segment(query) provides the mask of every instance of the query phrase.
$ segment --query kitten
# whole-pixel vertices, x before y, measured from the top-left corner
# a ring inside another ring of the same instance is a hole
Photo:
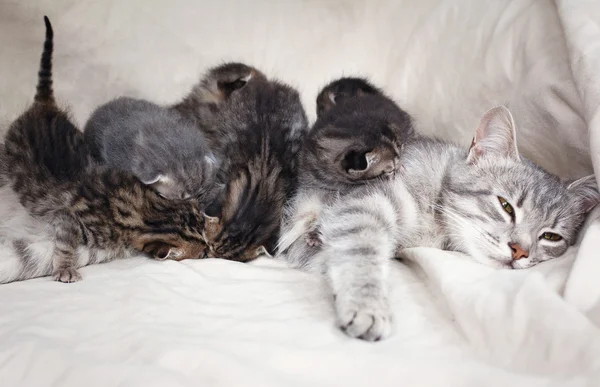
[[[261,254],[272,253],[278,235],[284,203],[290,197],[295,186],[297,166],[296,156],[300,146],[300,142],[307,129],[307,119],[297,91],[287,85],[261,77],[257,77],[231,93],[227,102],[221,106],[215,122],[220,134],[220,151],[223,161],[218,180],[227,186],[213,207],[207,210],[205,238],[209,249],[208,256],[243,261],[251,260]]]
[[[217,188],[215,181],[218,164],[217,160],[207,147],[206,141],[193,124],[176,112],[145,100],[121,97],[102,105],[92,114],[84,129],[84,136],[95,158],[108,166],[131,172],[145,184],[155,189],[163,196],[169,199],[184,199],[195,198],[207,206],[215,197]]]
[[[228,128],[217,124],[219,113],[228,102],[231,96],[248,84],[267,80],[265,75],[255,68],[242,63],[230,62],[209,69],[199,82],[182,101],[172,106],[171,109],[192,121],[203,134],[209,143],[209,148],[217,154],[221,152],[224,145],[227,141]]]
[[[369,340],[378,340],[390,335],[392,314],[388,302],[388,275],[390,259],[403,248],[425,246],[464,252],[479,262],[501,268],[523,269],[544,261],[561,257],[574,242],[587,214],[600,200],[600,195],[594,175],[567,184],[518,154],[514,122],[508,108],[496,107],[483,116],[469,150],[446,142],[423,138],[418,138],[406,144],[400,160],[405,169],[402,175],[390,180],[357,188],[342,195],[324,210],[316,222],[323,246],[318,249],[309,247],[302,240],[295,243],[299,247],[285,257],[294,265],[323,272],[333,290],[338,324],[349,336]]]
[[[414,135],[414,131],[410,116],[380,90],[362,78],[342,78],[327,85],[317,96],[318,118],[304,142],[300,158],[300,184],[331,191],[348,189],[355,185],[364,184],[365,180],[393,175],[398,167],[398,161],[402,144]]]
[[[201,234],[204,227],[204,220],[196,201],[167,200],[143,184],[130,173],[97,165],[92,159],[82,133],[70,120],[67,114],[56,106],[52,90],[51,59],[53,48],[53,31],[49,19],[45,16],[46,38],[42,55],[36,96],[32,106],[11,124],[6,135],[0,159],[2,163],[0,185],[0,283],[26,279],[53,274],[55,281],[72,282],[82,279],[76,268],[127,256],[134,250],[145,252],[159,259],[204,258],[206,247]]]
[[[317,96],[317,120],[303,142],[299,158],[299,192],[286,212],[295,216],[285,216],[283,229],[296,228],[294,233],[284,232],[286,238],[279,241],[279,251],[285,251],[298,236],[297,232],[305,235],[308,245],[319,245],[318,236],[314,231],[314,222],[323,203],[330,201],[340,192],[345,192],[373,180],[390,179],[400,167],[399,160],[403,144],[414,136],[414,132],[411,117],[379,89],[362,78],[342,78],[328,84]]]

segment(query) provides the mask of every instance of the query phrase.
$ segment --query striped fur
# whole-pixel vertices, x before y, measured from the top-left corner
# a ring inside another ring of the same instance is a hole
[[[391,311],[388,304],[388,269],[390,260],[405,248],[423,246],[447,249],[466,253],[481,263],[501,268],[519,269],[562,256],[569,246],[573,245],[586,215],[600,200],[600,195],[594,177],[585,177],[569,185],[519,155],[517,150],[514,124],[507,108],[498,107],[484,115],[470,150],[445,142],[423,138],[415,139],[407,143],[400,161],[405,171],[394,179],[359,187],[335,197],[327,204],[305,206],[305,213],[315,211],[315,225],[322,245],[317,247],[308,245],[303,237],[311,228],[290,228],[294,235],[283,234],[282,238],[288,247],[282,256],[294,265],[324,273],[336,296],[335,305],[339,325],[351,336],[369,340],[385,339],[391,332]],[[518,244],[529,256],[516,256],[510,244]],[[560,239],[551,241],[543,237],[547,231],[559,235]],[[512,204],[510,214],[504,207],[499,196]]]
[[[82,279],[76,269],[91,263],[97,263],[128,255],[134,250],[147,253],[159,259],[201,258],[205,256],[205,245],[202,235],[204,220],[196,202],[164,199],[129,173],[98,166],[92,160],[81,133],[73,124],[66,113],[55,105],[51,85],[51,65],[52,34],[50,22],[46,19],[47,31],[36,100],[30,108],[11,124],[5,138],[1,160],[2,183],[0,190],[0,283],[52,274],[57,281],[72,282]]]
[[[208,256],[247,262],[266,252],[272,253],[279,233],[280,222],[285,201],[291,196],[295,186],[297,169],[297,154],[307,129],[307,120],[298,92],[289,86],[277,81],[269,80],[258,70],[242,64],[226,64],[211,70],[203,81],[178,109],[191,109],[195,100],[197,105],[196,116],[206,117],[206,105],[199,101],[212,101],[209,106],[213,106],[212,129],[208,129],[205,125],[200,127],[208,138],[212,138],[213,149],[222,162],[217,180],[226,187],[212,207],[208,209],[207,226],[204,234],[209,249]]]

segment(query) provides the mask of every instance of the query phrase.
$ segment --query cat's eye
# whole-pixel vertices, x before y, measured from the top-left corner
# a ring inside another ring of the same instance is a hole
[[[560,241],[563,239],[561,236],[555,233],[548,232],[544,232],[542,235],[541,239],[545,239],[546,240],[555,242]]]
[[[514,210],[512,206],[507,200],[502,197],[499,197],[498,195],[498,199],[503,208],[509,215],[514,216]]]

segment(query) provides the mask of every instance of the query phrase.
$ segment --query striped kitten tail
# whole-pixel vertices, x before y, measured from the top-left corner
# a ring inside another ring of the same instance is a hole
[[[38,80],[37,91],[34,100],[38,103],[46,103],[53,104],[55,103],[52,86],[52,64],[53,42],[53,30],[50,22],[47,16],[44,16],[44,20],[46,28],[46,34],[42,56],[41,55],[40,68],[38,74],[39,78]]]

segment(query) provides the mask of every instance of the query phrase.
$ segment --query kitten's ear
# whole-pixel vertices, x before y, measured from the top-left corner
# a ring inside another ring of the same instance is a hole
[[[335,93],[331,91],[324,90],[317,96],[317,117],[321,116],[324,113],[328,111],[336,105],[336,98]]]
[[[204,227],[204,235],[206,239],[211,240],[214,236],[218,234],[221,229],[220,220],[218,217],[210,216],[205,213],[202,213],[205,222]]]
[[[266,255],[267,257],[272,258],[272,256],[267,250],[264,246],[260,245],[256,250],[256,257],[258,257],[262,255]]]
[[[143,184],[148,185],[153,185],[159,183],[165,183],[169,180],[167,177],[160,174],[143,174],[139,177]]]
[[[202,213],[204,219],[206,224],[211,225],[217,224],[219,223],[219,219],[218,217],[210,216],[205,213]]]
[[[155,259],[159,260],[176,259],[181,257],[182,253],[180,250],[169,244],[161,241],[154,241],[144,245],[142,251],[148,254]]]
[[[494,155],[513,159],[519,162],[520,158],[518,151],[516,140],[516,127],[511,113],[505,106],[498,106],[487,111],[481,119],[472,142],[467,158],[467,163],[472,163],[486,155]]]
[[[204,156],[204,160],[208,166],[212,169],[217,169],[219,166],[219,161],[214,154],[210,153]]]
[[[584,177],[577,180],[568,185],[567,189],[581,204],[583,209],[586,213],[592,210],[597,205],[600,203],[600,194],[595,175],[590,175],[585,177]]]
[[[384,148],[377,148],[365,153],[349,152],[343,160],[343,164],[348,173],[352,178],[359,179],[368,179],[386,175],[390,175],[394,173],[399,162],[399,155],[395,150]]]
[[[217,81],[217,86],[221,96],[221,99],[225,100],[229,98],[233,92],[242,88],[255,76],[255,71],[251,71],[246,74],[240,74],[240,76],[234,79],[223,79]]]

